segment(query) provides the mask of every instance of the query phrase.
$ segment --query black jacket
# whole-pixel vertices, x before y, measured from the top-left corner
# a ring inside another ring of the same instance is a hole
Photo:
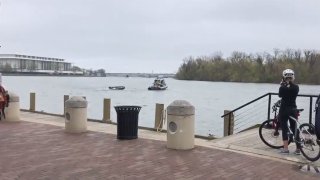
[[[296,108],[296,98],[298,94],[299,90],[299,86],[291,82],[288,84],[282,84],[279,89],[279,97],[283,98],[282,99],[281,102],[280,111],[281,109],[290,108]]]

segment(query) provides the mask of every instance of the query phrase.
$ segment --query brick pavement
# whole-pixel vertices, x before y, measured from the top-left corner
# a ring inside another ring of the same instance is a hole
[[[140,138],[135,140],[121,141],[117,140],[115,135],[108,134],[97,132],[90,132],[77,135],[65,133],[63,128],[55,126],[43,124],[26,122],[14,123],[6,123],[0,122],[0,180],[15,179],[26,179],[30,180],[41,179],[82,179],[86,180],[95,179],[197,179],[201,180],[206,179],[313,179],[319,179],[319,176],[304,173],[298,170],[298,166],[281,162],[242,154],[203,147],[198,147],[189,151],[182,151],[170,150],[165,147],[166,143],[162,141],[150,140]]]

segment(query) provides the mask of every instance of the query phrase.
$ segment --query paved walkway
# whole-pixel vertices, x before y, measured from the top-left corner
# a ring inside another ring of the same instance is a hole
[[[129,179],[237,179],[319,179],[319,175],[301,172],[295,163],[286,162],[234,152],[199,146],[192,150],[186,151],[179,151],[167,149],[165,141],[141,138],[148,135],[139,131],[139,139],[133,140],[118,141],[114,133],[109,134],[102,132],[90,131],[87,133],[77,135],[65,133],[64,128],[60,126],[41,123],[35,123],[29,121],[45,121],[50,118],[58,119],[58,117],[31,114],[23,113],[24,121],[17,123],[10,123],[0,122],[0,180],[13,179],[28,179],[32,180],[39,179]],[[111,125],[95,123],[109,130],[113,129]],[[198,144],[205,143],[197,140]]]

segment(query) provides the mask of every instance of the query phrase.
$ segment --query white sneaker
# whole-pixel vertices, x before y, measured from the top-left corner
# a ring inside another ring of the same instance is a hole
[[[289,150],[284,149],[282,148],[279,153],[282,154],[289,154]]]
[[[301,153],[300,149],[296,149],[294,153],[296,155],[301,155]]]

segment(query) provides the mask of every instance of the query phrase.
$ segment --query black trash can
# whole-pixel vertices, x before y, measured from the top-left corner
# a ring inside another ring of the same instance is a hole
[[[138,116],[141,109],[141,107],[139,106],[115,106],[115,109],[117,113],[117,138],[120,139],[135,139],[137,138],[138,130]]]

